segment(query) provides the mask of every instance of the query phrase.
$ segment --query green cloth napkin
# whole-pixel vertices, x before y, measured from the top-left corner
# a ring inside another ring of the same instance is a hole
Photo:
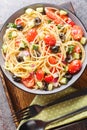
[[[85,95],[86,96],[81,96],[77,98],[69,100],[69,101],[62,102],[56,105],[49,107],[45,109],[39,114],[36,116],[30,119],[39,119],[45,121],[47,121],[61,116],[65,114],[80,108],[87,105],[87,96]],[[32,103],[31,102],[31,106],[33,104],[38,104],[43,105],[48,103],[54,100],[64,96],[65,95],[69,94],[75,91],[77,91],[77,89],[72,87],[70,87],[62,91],[55,94],[49,95],[39,95],[35,96],[35,97]],[[46,127],[46,130],[52,128],[63,125],[79,120],[85,118],[87,118],[87,112],[82,112],[82,113],[72,117],[59,122],[60,121],[57,121],[53,123],[49,124],[50,125]],[[19,129],[20,125],[24,122],[26,121],[21,121],[21,122],[17,130]]]

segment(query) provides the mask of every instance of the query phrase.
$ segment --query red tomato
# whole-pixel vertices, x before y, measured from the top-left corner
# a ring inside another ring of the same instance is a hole
[[[79,53],[81,52],[81,48],[79,46],[75,46],[74,51],[74,52]]]
[[[48,59],[51,65],[52,64],[56,64],[57,62],[56,58],[52,56],[50,57],[48,58],[50,59]]]
[[[67,23],[72,26],[76,25],[75,24],[71,19],[72,18],[67,17],[69,18],[66,20],[66,24]]]
[[[19,18],[15,20],[15,24],[24,26],[25,25],[24,21],[20,18]]]
[[[68,16],[66,15],[60,15],[60,16],[65,22],[68,18]]]
[[[25,86],[29,88],[33,88],[35,83],[35,81],[33,77],[34,76],[30,76],[26,78],[22,78],[22,82]]]
[[[53,77],[52,75],[46,75],[44,79],[47,83],[48,83],[52,82],[54,78]]]
[[[55,14],[53,10],[46,8],[45,9],[46,15],[51,19],[57,24],[63,24],[63,21]]]
[[[44,72],[40,69],[38,70],[37,70],[36,74],[36,78],[41,81],[42,79],[43,81],[44,76]]]
[[[54,46],[56,43],[56,39],[53,35],[49,34],[45,36],[44,39],[45,43],[50,46]]]
[[[77,72],[81,69],[82,65],[81,61],[79,60],[73,60],[68,66],[68,71],[72,74],[76,73]]]
[[[37,34],[37,32],[35,28],[31,29],[28,31],[28,32],[26,37],[28,42],[32,42],[35,38]]]
[[[66,15],[61,15],[60,17],[67,23],[72,26],[76,25],[75,24],[71,19],[72,18],[70,18]]]
[[[83,34],[83,32],[80,26],[76,25],[75,25],[72,27],[71,34],[75,41],[76,40],[80,40],[82,38]]]

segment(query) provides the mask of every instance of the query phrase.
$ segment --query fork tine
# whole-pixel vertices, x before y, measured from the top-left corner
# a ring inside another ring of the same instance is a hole
[[[19,116],[25,114],[23,113],[27,113],[31,110],[27,108],[27,109],[22,111],[22,110],[18,112],[14,112],[16,113],[12,114],[13,118],[15,118],[15,116]]]
[[[20,113],[22,113],[22,112],[27,110],[28,108],[29,110],[29,107],[25,107],[27,108],[24,108],[16,112],[12,113],[12,116],[14,116]]]
[[[30,108],[32,107],[27,107],[14,113],[12,113],[12,115],[14,122],[18,122],[16,121],[20,120],[18,121],[22,120],[22,119],[25,115],[26,119],[28,115],[30,117],[31,116],[30,112]]]
[[[28,110],[28,112],[25,113],[25,112],[21,114],[20,112],[20,115],[16,115],[12,118],[14,119],[16,118],[20,118],[30,115],[31,117],[31,114]]]
[[[17,117],[13,118],[14,123],[15,122],[19,122],[25,119],[27,119],[31,117],[31,115],[30,114],[26,114],[26,116],[24,115],[23,117],[21,114],[21,117]]]

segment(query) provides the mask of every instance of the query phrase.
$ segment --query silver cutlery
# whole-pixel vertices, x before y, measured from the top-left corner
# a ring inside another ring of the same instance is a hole
[[[55,105],[62,102],[72,99],[76,98],[77,97],[82,96],[87,94],[87,88],[83,89],[81,89],[66,95],[62,97],[55,100],[54,101],[42,106],[37,104],[32,105],[27,107],[12,114],[12,115],[14,122],[20,122],[21,120],[28,119],[32,117],[37,115],[39,113],[44,109],[53,105]]]
[[[64,115],[56,118],[57,119],[50,120],[46,122],[47,121],[37,120],[29,120],[24,123],[20,126],[19,130],[45,130],[45,127],[51,123],[57,121],[63,121],[61,120],[66,119],[73,116],[85,111],[87,111],[87,106],[86,106],[84,107],[83,107],[74,111]]]

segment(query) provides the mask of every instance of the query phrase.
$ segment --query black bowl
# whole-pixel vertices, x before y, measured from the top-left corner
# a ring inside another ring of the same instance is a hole
[[[2,70],[10,82],[11,82],[16,86],[21,89],[27,92],[35,94],[44,94],[42,95],[49,94],[53,94],[63,90],[69,87],[74,83],[75,83],[75,82],[82,74],[86,66],[87,58],[87,45],[84,46],[84,47],[86,55],[83,65],[82,64],[82,69],[79,71],[81,72],[79,72],[73,76],[71,80],[67,83],[69,84],[63,85],[61,87],[53,89],[54,90],[48,91],[42,90],[38,90],[30,89],[24,86],[23,84],[15,82],[12,78],[12,76],[9,71],[5,70],[4,67],[4,61],[1,51],[0,52],[0,65]],[[22,14],[24,13],[25,9],[30,8],[36,9],[38,7],[51,7],[61,9],[63,8],[61,6],[53,5],[55,4],[41,3],[36,3],[38,4],[33,4],[25,7],[17,11],[11,16],[9,18],[5,23],[2,28],[0,34],[0,48],[1,48],[3,41],[3,36],[5,32],[7,25],[9,22],[14,22],[14,20]],[[81,26],[82,30],[83,29],[85,37],[87,37],[87,34],[85,29],[83,25],[79,19],[71,12],[68,10],[66,11],[69,13],[69,17],[78,25]]]

